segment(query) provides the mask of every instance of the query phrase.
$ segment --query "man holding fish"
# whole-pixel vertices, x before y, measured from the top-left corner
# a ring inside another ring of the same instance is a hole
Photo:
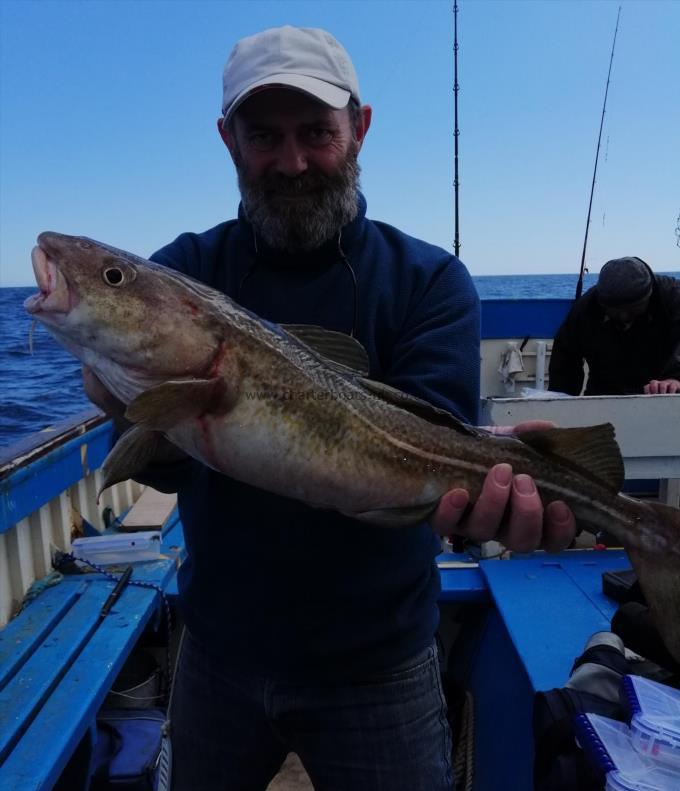
[[[162,439],[141,480],[164,490],[177,490],[189,557],[180,571],[180,602],[187,630],[177,671],[171,716],[175,790],[265,789],[290,750],[299,753],[317,791],[418,791],[452,790],[451,743],[434,642],[438,621],[438,535],[460,535],[477,542],[497,538],[518,551],[565,548],[574,537],[574,515],[559,498],[544,507],[532,476],[514,473],[509,463],[493,465],[473,503],[466,488],[455,488],[425,506],[360,513],[347,504],[347,515],[328,510],[322,497],[308,505],[293,483],[286,490],[286,469],[298,463],[289,453],[279,468],[281,483],[259,488],[236,480],[190,458]],[[184,233],[151,259],[208,284],[266,321],[277,323],[345,371],[352,370],[423,400],[469,424],[476,423],[479,397],[479,302],[467,270],[455,256],[366,217],[366,203],[358,188],[358,155],[371,123],[371,107],[361,104],[355,70],[345,49],[326,31],[286,27],[267,30],[237,42],[224,70],[222,114],[217,129],[236,167],[242,199],[237,218],[202,233]],[[125,429],[124,406],[87,366],[84,372],[87,393]],[[272,380],[266,389],[245,394],[254,404],[284,398]],[[288,389],[286,398],[305,400],[304,409],[321,409],[311,392]],[[210,390],[209,404],[229,401],[224,391]],[[251,445],[271,441],[249,427]],[[327,433],[341,430],[329,420]]]

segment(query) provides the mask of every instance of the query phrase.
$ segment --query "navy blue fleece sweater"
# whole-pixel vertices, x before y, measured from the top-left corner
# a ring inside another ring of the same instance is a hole
[[[398,530],[377,528],[239,483],[195,462],[187,462],[178,475],[149,481],[167,489],[176,484],[189,557],[179,573],[180,604],[186,623],[194,635],[233,664],[278,677],[364,675],[408,658],[431,640],[438,622],[439,577],[434,560],[439,545],[427,524]],[[200,234],[186,233],[153,255],[153,260],[190,275],[222,291],[263,318],[280,323],[314,324],[349,334],[355,322],[355,291],[348,261],[356,276],[356,335],[368,351],[372,377],[430,401],[469,422],[476,422],[479,399],[479,303],[471,278],[462,263],[447,252],[365,217],[366,203],[361,195],[359,215],[339,235],[315,253],[289,256],[267,249],[242,215]]]

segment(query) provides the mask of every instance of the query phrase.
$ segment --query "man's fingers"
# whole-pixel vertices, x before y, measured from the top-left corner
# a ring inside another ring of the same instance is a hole
[[[527,431],[538,431],[551,429],[557,427],[553,421],[536,419],[523,421],[513,426],[509,425],[493,426],[483,426],[484,430],[491,434],[504,436],[509,435],[520,434]]]
[[[576,521],[573,513],[563,501],[553,501],[545,509],[544,520],[545,524],[543,542],[543,547],[549,552],[558,552],[570,546],[576,536]]]
[[[479,498],[471,505],[468,492],[462,489],[452,490],[444,495],[431,521],[432,529],[441,535],[459,535],[478,543],[495,539],[500,541],[510,550],[523,553],[543,548],[551,552],[561,551],[572,543],[576,531],[575,516],[563,501],[555,501],[544,507],[534,480],[527,474],[513,476],[510,464],[498,464],[490,470],[486,477]]]
[[[504,515],[511,494],[512,468],[509,464],[498,464],[490,470],[486,477],[480,494],[460,530],[454,531],[476,542],[486,541],[495,538]]]
[[[672,379],[668,379],[664,380],[651,380],[648,384],[644,386],[643,390],[645,394],[675,394],[680,392],[680,380]]]
[[[542,431],[556,428],[556,424],[551,420],[533,419],[519,422],[512,428],[512,432],[516,434],[521,434],[522,432],[535,431]]]
[[[659,392],[665,394],[674,394],[680,391],[680,381],[673,379],[667,379],[659,382]]]
[[[443,495],[437,508],[433,516],[430,521],[432,529],[440,535],[447,536],[456,532],[456,528],[459,523],[464,517],[468,509],[469,503],[469,495],[467,491],[463,489],[456,489],[450,491]]]
[[[510,517],[506,531],[500,540],[509,549],[519,552],[529,552],[538,548],[542,542],[544,509],[539,493],[532,478],[527,475],[516,475],[513,481],[511,499],[511,508]]]

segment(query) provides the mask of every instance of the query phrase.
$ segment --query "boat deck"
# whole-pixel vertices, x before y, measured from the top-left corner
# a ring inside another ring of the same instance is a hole
[[[313,786],[298,756],[294,753],[290,753],[287,757],[280,771],[268,786],[266,791],[313,791]]]

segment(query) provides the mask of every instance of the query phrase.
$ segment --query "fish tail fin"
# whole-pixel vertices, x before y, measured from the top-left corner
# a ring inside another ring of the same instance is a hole
[[[680,663],[680,574],[678,570],[680,563],[680,509],[657,503],[648,503],[653,515],[650,520],[641,520],[642,533],[636,545],[627,547],[627,551],[638,578],[642,590],[649,605],[651,615],[664,643],[676,662]]]

